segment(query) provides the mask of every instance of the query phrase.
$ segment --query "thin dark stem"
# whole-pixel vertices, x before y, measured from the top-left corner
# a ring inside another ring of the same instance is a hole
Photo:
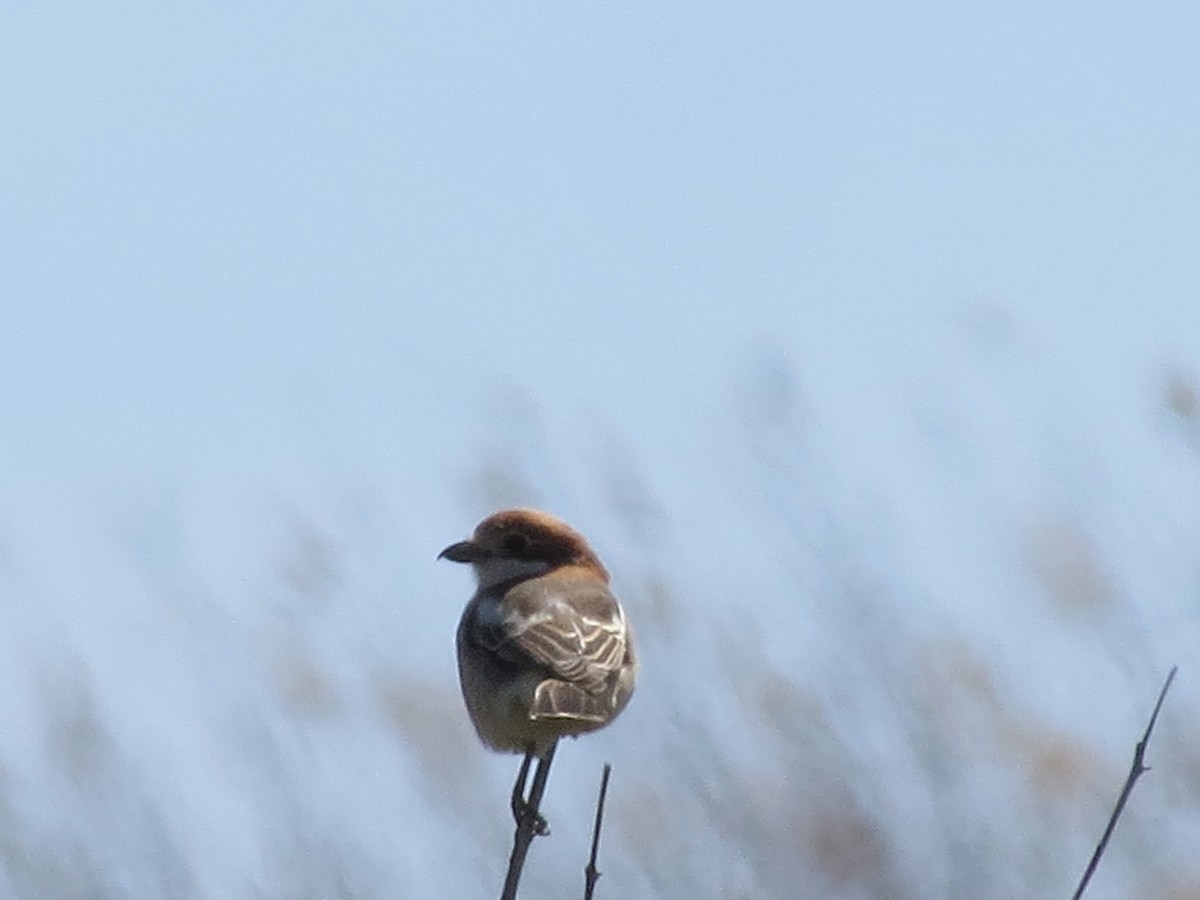
[[[540,807],[557,743],[556,741],[539,761],[528,798],[520,797],[514,787],[514,811],[517,821],[514,837],[514,842],[504,886],[501,895],[501,900],[515,900],[519,882],[527,854],[534,837],[548,833],[544,820],[540,814]],[[533,754],[526,755],[517,784],[523,789],[524,783]]]
[[[607,791],[611,770],[611,764],[605,763],[603,770],[596,811],[589,862],[585,870],[585,889],[584,900],[592,900],[596,882],[601,874],[596,867],[600,837],[602,828],[604,809]]]
[[[1102,836],[1071,899],[1080,900],[1095,871],[1135,784],[1138,778],[1150,768],[1144,765],[1144,755],[1158,716],[1169,688],[1174,680],[1178,667],[1173,665],[1164,683],[1142,738],[1136,745],[1132,765],[1122,790]]]

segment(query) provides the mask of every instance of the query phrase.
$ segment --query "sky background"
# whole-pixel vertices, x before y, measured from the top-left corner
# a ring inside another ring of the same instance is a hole
[[[357,419],[411,419],[467,381],[544,381],[549,370],[571,396],[600,394],[625,408],[662,380],[667,396],[713,389],[703,378],[752,341],[784,334],[799,358],[835,343],[842,358],[894,347],[936,314],[990,305],[1008,313],[1077,378],[1090,378],[1099,362],[1145,367],[1154,354],[1192,362],[1200,221],[1196,44],[1200,15],[1187,3],[1142,8],[1028,4],[990,11],[937,3],[908,8],[633,4],[598,9],[548,6],[218,5],[192,11],[153,5],[7,7],[2,13],[3,139],[3,381],[29,388],[4,392],[8,471],[160,461],[164,453],[208,457],[227,450],[296,384],[316,385]]]
[[[670,672],[642,688],[642,723],[701,721],[723,758],[728,706],[747,702],[724,656],[712,671],[729,692],[701,709],[684,693],[689,640],[717,651],[738,610],[763,660],[818,707],[891,676],[842,662],[876,652],[857,621],[887,622],[900,642],[961,637],[1005,697],[1104,756],[1093,784],[1114,786],[1166,667],[1180,662],[1179,709],[1200,708],[1187,674],[1198,625],[1200,294],[1200,8],[1193,4],[680,4],[651,2],[601,4],[7,4],[0,7],[0,584],[10,682],[0,750],[0,806],[24,850],[0,849],[13,897],[39,878],[25,861],[66,841],[110,896],[306,896],[271,874],[271,830],[288,819],[341,822],[356,876],[343,895],[473,896],[495,881],[485,863],[417,890],[387,841],[408,842],[413,861],[442,851],[343,780],[460,731],[385,741],[367,715],[315,739],[288,730],[323,708],[295,671],[320,671],[343,711],[419,676],[454,690],[449,638],[470,584],[432,559],[501,502],[545,504],[592,535],[646,626],[647,660]],[[891,841],[888,879],[831,878],[822,896],[964,896],[954,845]],[[1200,792],[1191,785],[1150,806],[1164,838],[1161,872],[1129,864],[1126,883],[1172,900],[1200,882],[1180,848],[1200,830]],[[84,720],[108,734],[111,803],[56,783],[55,722]],[[902,821],[958,822],[999,783],[982,773],[949,812],[906,778],[878,833],[903,832]],[[789,875],[750,855],[706,881],[715,896],[778,896]],[[911,720],[869,736],[861,763],[927,765]],[[613,895],[699,895],[629,850]],[[1089,819],[1057,864],[1022,857],[1007,869],[1040,889],[1087,859]],[[145,881],[138,852],[165,829],[187,878]],[[717,826],[662,855],[698,879],[723,839]],[[467,747],[478,783],[503,785],[509,763]],[[106,832],[130,803],[161,812],[120,839]],[[507,837],[496,823],[470,832],[484,861]],[[864,688],[848,719],[878,723],[881,697]],[[270,770],[320,787],[279,801]],[[280,747],[288,763],[249,764],[247,747]],[[818,598],[874,596],[880,605],[846,608]],[[684,626],[654,585],[702,621]],[[587,796],[591,776],[580,767],[568,796]],[[595,759],[637,752],[600,742]],[[679,772],[670,737],[657,759]],[[404,723],[433,715],[401,704]],[[262,698],[244,686],[266,670]],[[391,658],[412,634],[411,658]]]

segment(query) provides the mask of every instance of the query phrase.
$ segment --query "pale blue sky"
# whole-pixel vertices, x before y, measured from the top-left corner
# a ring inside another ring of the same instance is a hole
[[[421,395],[467,380],[554,381],[553,389],[636,407],[672,357],[665,397],[706,390],[705,373],[728,366],[730,350],[768,337],[853,354],[861,335],[877,331],[885,345],[911,313],[993,304],[1078,365],[1114,343],[1192,362],[1200,330],[1200,10],[1193,4],[638,4],[550,4],[153,4],[7,6],[0,14],[0,381],[0,445],[18,473],[25,467],[166,457],[200,445],[210,454],[301,383],[326,391],[333,407],[419,414]]]
[[[531,894],[577,880],[588,826],[567,812],[590,807],[600,761],[616,763],[603,890],[619,895],[782,896],[829,848],[818,828],[800,854],[801,812],[873,810],[842,837],[890,856],[841,886],[845,896],[1063,895],[1086,857],[1166,666],[1195,656],[1200,426],[1164,403],[1166,372],[1195,387],[1200,377],[1200,3],[918,3],[162,3],[0,3],[0,659],[0,809],[13,821],[0,886],[107,877],[110,897],[285,897],[348,877],[361,896],[479,896],[507,847],[511,762],[477,748],[457,701],[452,638],[470,575],[434,559],[497,502],[535,502],[563,515],[595,541],[637,626],[645,671],[637,699],[613,729],[560,755],[550,814],[558,841],[533,851]],[[1196,687],[1185,667],[1161,723],[1163,750],[1114,842],[1096,898],[1147,896],[1195,860],[1198,788],[1182,747],[1195,746]],[[60,770],[72,735],[93,735],[98,760],[75,791]],[[741,857],[720,798],[743,805],[751,787],[755,857]],[[297,712],[289,702],[325,686],[330,709]],[[1053,798],[1032,778],[1079,765]],[[940,688],[965,686],[960,720]]]

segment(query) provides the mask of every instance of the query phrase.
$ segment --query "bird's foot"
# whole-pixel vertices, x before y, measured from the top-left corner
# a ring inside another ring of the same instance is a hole
[[[545,818],[522,797],[514,794],[512,801],[512,811],[516,825],[519,829],[529,821],[532,833],[536,836],[545,836],[549,834],[549,828]]]

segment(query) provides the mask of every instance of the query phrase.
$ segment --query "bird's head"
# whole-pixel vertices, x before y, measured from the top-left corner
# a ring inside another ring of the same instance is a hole
[[[476,528],[470,539],[450,545],[439,554],[439,558],[473,564],[481,589],[513,579],[534,577],[564,566],[578,566],[589,569],[606,581],[609,575],[583,536],[558,518],[538,510],[519,508],[500,511],[484,519]]]

